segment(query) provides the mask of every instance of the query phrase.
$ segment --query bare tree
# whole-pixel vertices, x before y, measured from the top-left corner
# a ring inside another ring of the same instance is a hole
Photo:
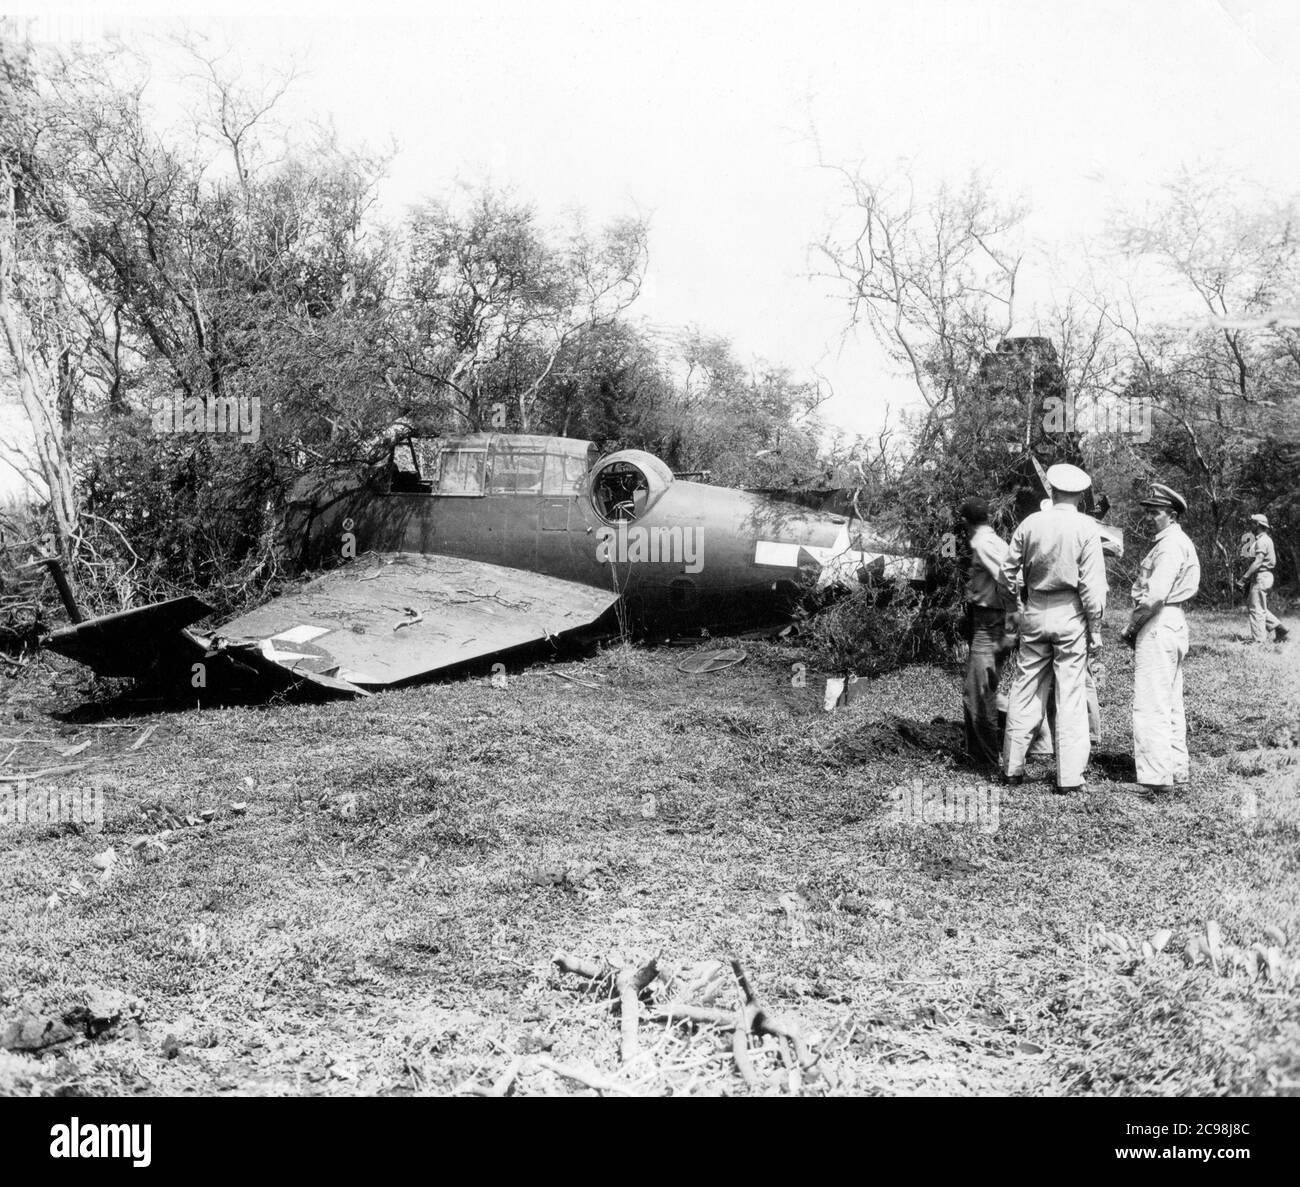
[[[1164,199],[1149,210],[1116,214],[1110,230],[1113,243],[1126,259],[1147,266],[1178,297],[1201,306],[1202,317],[1157,317],[1131,288],[1107,312],[1130,360],[1131,388],[1155,406],[1158,425],[1156,462],[1183,470],[1203,509],[1205,533],[1211,540],[1221,589],[1231,581],[1241,520],[1259,504],[1278,498],[1277,510],[1289,505],[1283,493],[1300,475],[1300,452],[1294,440],[1300,381],[1300,210],[1295,200],[1279,201],[1262,194],[1244,202],[1240,185],[1185,170],[1166,187]],[[1260,490],[1258,456],[1280,441],[1284,448],[1267,490]]]
[[[867,177],[859,170],[830,166],[841,178],[850,200],[840,224],[814,248],[824,267],[816,274],[832,281],[848,306],[847,330],[866,323],[890,359],[910,372],[927,409],[921,438],[939,437],[964,382],[982,357],[1009,331],[1016,317],[1016,283],[1023,256],[1012,235],[1024,215],[1020,207],[998,203],[983,178],[974,173],[960,189],[941,184],[929,198],[918,197],[913,179],[906,175],[884,180]]]

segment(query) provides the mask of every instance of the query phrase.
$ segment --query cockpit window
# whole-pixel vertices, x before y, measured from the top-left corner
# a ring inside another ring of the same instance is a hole
[[[440,453],[437,491],[438,495],[465,496],[480,496],[484,494],[486,463],[486,450],[447,450]]]
[[[543,454],[526,454],[497,451],[493,456],[488,479],[488,494],[541,494],[543,477]]]
[[[578,493],[582,488],[586,478],[588,467],[587,460],[569,455],[547,454],[545,461],[542,494],[546,496],[559,497]]]

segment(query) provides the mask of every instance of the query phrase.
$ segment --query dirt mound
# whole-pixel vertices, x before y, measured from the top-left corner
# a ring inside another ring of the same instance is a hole
[[[937,717],[925,722],[889,715],[885,720],[868,724],[854,735],[844,738],[840,745],[840,757],[849,762],[865,762],[884,756],[916,755],[926,753],[961,759],[964,755],[964,730],[961,723]]]

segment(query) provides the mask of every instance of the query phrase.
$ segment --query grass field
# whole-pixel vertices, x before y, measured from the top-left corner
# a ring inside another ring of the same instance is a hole
[[[36,669],[0,689],[1,774],[90,762],[40,785],[103,789],[104,828],[10,822],[0,832],[0,1091],[9,1094],[573,1094],[1300,1094],[1300,668],[1294,648],[1245,646],[1243,614],[1197,614],[1186,680],[1194,771],[1188,797],[1153,805],[1124,793],[1132,655],[1111,639],[1103,707],[1106,736],[1083,795],[1053,797],[1045,764],[1021,788],[994,788],[954,764],[961,678],[956,668],[914,667],[871,682],[853,705],[825,714],[817,669],[797,688],[798,650],[746,643],[746,663],[708,676],[678,673],[685,650],[614,648],[584,663],[399,691],[362,702],[157,712],[109,720],[66,711],[85,702],[83,669]],[[730,1025],[742,1005],[730,958],[738,959],[762,1008],[803,1040],[757,1033],[738,1045]],[[611,1006],[610,984],[658,956],[636,1016]],[[553,965],[557,950],[592,964],[593,980]],[[703,1010],[693,1025],[662,1021],[665,1004]],[[937,820],[944,795],[974,819]]]

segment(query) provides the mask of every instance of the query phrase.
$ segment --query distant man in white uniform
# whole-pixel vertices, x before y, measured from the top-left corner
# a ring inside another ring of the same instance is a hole
[[[1273,587],[1276,564],[1276,549],[1269,533],[1269,521],[1263,513],[1250,516],[1251,530],[1255,538],[1249,555],[1254,559],[1240,583],[1248,587],[1248,608],[1251,642],[1267,643],[1271,631],[1274,642],[1285,642],[1289,633],[1277,617],[1268,610],[1267,593]]]
[[[1056,693],[1056,790],[1061,793],[1081,789],[1090,752],[1085,675],[1089,653],[1099,656],[1102,647],[1101,622],[1108,593],[1100,535],[1095,522],[1078,509],[1091,480],[1082,469],[1061,463],[1047,470],[1046,478],[1052,492],[1052,509],[1029,515],[1013,533],[998,584],[1011,596],[1023,576],[1029,594],[1022,617],[1019,663],[1010,696],[1002,757],[1003,776],[1011,784],[1023,782],[1026,750],[1043,720],[1054,677]]]
[[[1150,496],[1141,503],[1155,531],[1153,546],[1143,559],[1132,588],[1133,612],[1121,639],[1136,649],[1132,720],[1137,781],[1150,798],[1168,794],[1190,782],[1183,698],[1183,663],[1189,647],[1189,631],[1183,607],[1199,590],[1200,568],[1197,551],[1178,523],[1188,507],[1184,498],[1169,487],[1155,483]]]

